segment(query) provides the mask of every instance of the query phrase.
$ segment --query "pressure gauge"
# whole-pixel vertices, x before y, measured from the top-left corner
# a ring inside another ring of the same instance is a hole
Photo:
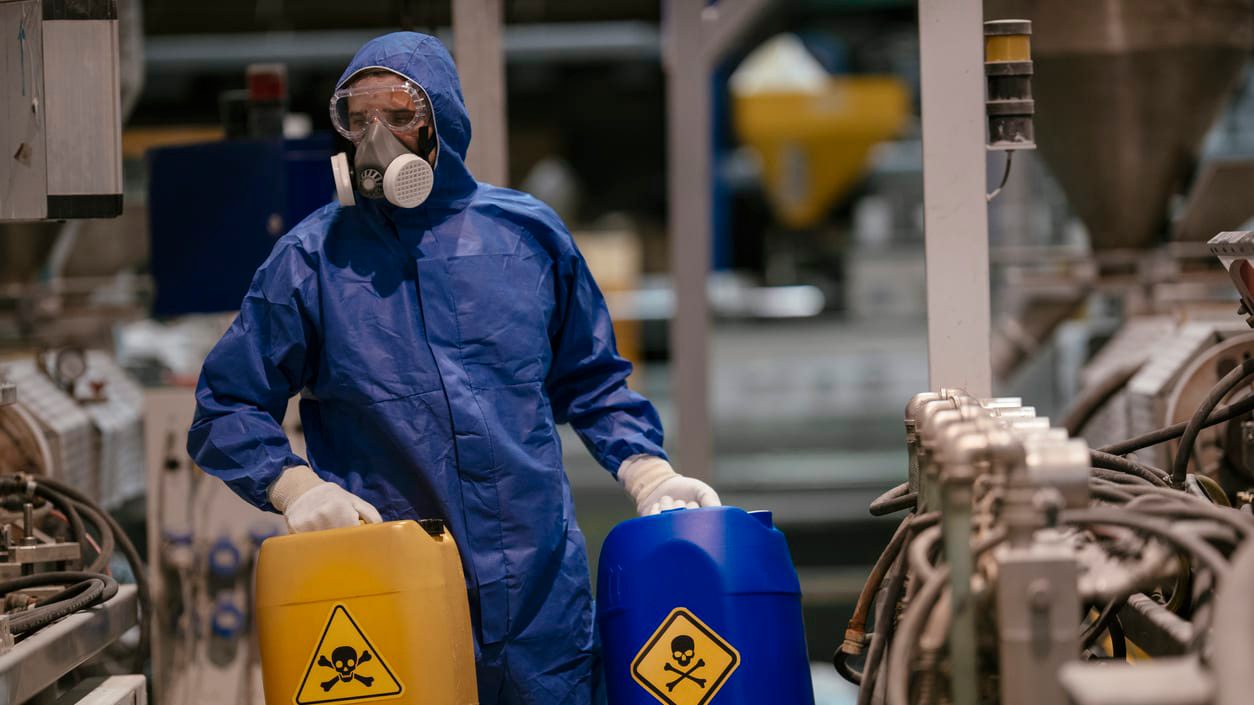
[[[87,363],[83,350],[76,348],[67,348],[56,352],[54,367],[54,378],[58,385],[67,390],[73,390],[76,382],[86,373]]]

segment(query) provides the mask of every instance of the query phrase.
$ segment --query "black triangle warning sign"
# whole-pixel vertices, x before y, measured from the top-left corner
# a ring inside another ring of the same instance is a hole
[[[320,638],[314,649],[304,677],[294,699],[295,705],[316,705],[328,703],[354,702],[399,696],[403,693],[404,687],[371,643],[365,633],[343,605],[335,605]]]

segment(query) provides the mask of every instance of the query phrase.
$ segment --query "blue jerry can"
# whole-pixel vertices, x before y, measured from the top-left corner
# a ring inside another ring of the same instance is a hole
[[[773,527],[771,512],[748,512],[730,507],[675,510],[623,522],[611,531],[601,551],[597,591],[597,614],[603,646],[609,705],[763,705],[814,705],[814,700],[803,627],[800,586],[783,533]]]

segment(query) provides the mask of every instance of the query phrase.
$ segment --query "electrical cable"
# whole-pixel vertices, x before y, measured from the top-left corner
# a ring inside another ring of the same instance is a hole
[[[833,654],[833,665],[840,675],[852,684],[861,685],[862,675],[848,664],[848,659],[862,652],[866,641],[865,636],[866,622],[875,593],[879,590],[888,571],[905,541],[909,526],[914,517],[908,516],[900,522],[888,544],[877,560],[863,586],[846,630],[844,641]]]
[[[97,548],[97,558],[85,569],[91,572],[103,573],[108,571],[108,563],[115,550],[116,540],[114,533],[99,511],[85,503],[77,502],[75,508],[95,526],[100,537],[100,542]]]
[[[1112,659],[1123,660],[1127,658],[1127,650],[1126,635],[1117,616],[1107,625],[1107,632],[1110,634]]]
[[[833,654],[833,665],[838,674],[848,682],[859,687],[863,680],[863,673],[855,669],[849,662],[850,655],[838,647]]]
[[[1148,514],[1179,519],[1199,519],[1211,521],[1233,529],[1241,538],[1249,538],[1254,532],[1254,518],[1235,510],[1193,502],[1185,503],[1172,503],[1168,498],[1157,495],[1143,495],[1135,500],[1127,507]]]
[[[1060,520],[1063,524],[1084,525],[1105,524],[1125,527],[1152,534],[1190,553],[1208,568],[1213,571],[1222,583],[1229,571],[1228,565],[1222,554],[1216,549],[1193,535],[1175,530],[1167,523],[1154,518],[1132,513],[1122,509],[1110,507],[1101,507],[1081,510],[1067,510],[1061,513]]]
[[[906,611],[901,621],[899,638],[893,641],[889,654],[889,671],[897,676],[888,680],[886,693],[888,705],[908,705],[909,675],[909,663],[912,647],[918,642],[921,631],[931,610],[948,586],[949,576],[949,566],[941,567],[929,576]]]
[[[1116,455],[1097,450],[1090,450],[1090,461],[1094,467],[1121,472],[1141,478],[1154,485],[1166,487],[1168,474],[1163,470]]]
[[[1121,485],[1138,485],[1144,487],[1154,486],[1151,482],[1139,476],[1103,468],[1090,468],[1090,475],[1094,478]]]
[[[65,590],[66,597],[50,604],[31,608],[8,618],[9,631],[16,636],[35,631],[78,611],[88,608],[100,602],[105,589],[105,584],[101,576],[96,576],[91,579]]]
[[[1133,496],[1107,484],[1103,484],[1095,482],[1090,484],[1090,494],[1098,499],[1117,504],[1124,504],[1135,498]]]
[[[887,585],[877,600],[874,629],[864,665],[862,681],[857,700],[857,705],[869,705],[872,697],[877,680],[883,676],[880,665],[886,645],[890,640],[890,635],[894,630],[897,605],[906,577],[906,551],[900,551],[893,565]]]
[[[912,571],[925,580],[938,569],[932,562],[932,556],[938,549],[943,536],[941,527],[933,526],[920,533],[911,543],[907,550],[909,565]]]
[[[1188,425],[1188,422],[1180,422],[1117,443],[1102,447],[1097,450],[1114,455],[1123,455],[1181,437]],[[1203,428],[1207,428],[1239,417],[1254,410],[1254,395],[1249,395],[1242,399],[1217,409],[1207,418]]]
[[[1083,632],[1081,641],[1083,651],[1091,647],[1100,639],[1102,634],[1108,632],[1111,625],[1117,618],[1118,613],[1126,602],[1126,598],[1118,598],[1108,603],[1099,614],[1098,618]],[[1112,634],[1112,642],[1114,638]]]
[[[112,598],[117,593],[118,585],[111,577],[98,574],[78,571],[63,571],[42,573],[0,581],[0,595],[30,588],[71,583],[70,587],[54,595],[36,602],[33,608],[8,617],[9,630],[16,636],[34,631],[70,614]]]
[[[882,665],[884,653],[895,630],[898,605],[906,580],[907,549],[916,530],[936,525],[940,519],[939,511],[905,518],[906,533],[888,572],[887,584],[876,599],[875,623],[862,674],[862,682],[857,701],[858,705],[869,705],[878,685],[883,684],[881,678],[887,673]]]
[[[1012,150],[1006,150],[1006,157],[1004,171],[999,186],[990,193],[986,194],[986,201],[990,202],[996,198],[1004,188],[1007,183],[1010,174],[1014,151]]]
[[[84,505],[96,510],[93,519],[98,518],[103,521],[130,566],[136,582],[140,613],[140,639],[135,658],[136,671],[143,672],[149,654],[151,638],[152,605],[151,592],[146,570],[137,550],[115,519],[76,489],[55,479],[43,476],[7,475],[0,477],[0,494],[26,494],[30,492],[47,499],[62,508],[68,516],[79,517],[77,506]]]
[[[873,516],[879,517],[905,510],[913,509],[917,506],[918,492],[904,491],[908,489],[908,484],[904,483],[881,495],[869,505],[869,513]]]
[[[900,625],[900,637],[891,644],[887,666],[889,677],[887,681],[887,705],[906,705],[909,686],[909,662],[913,647],[917,644],[930,612],[948,586],[950,571],[948,564],[937,567],[923,582],[923,587],[917,592],[907,608]],[[1008,535],[1005,529],[998,529],[972,543],[972,555],[977,558],[1004,542]]]
[[[1211,502],[1169,487],[1150,485],[1128,484],[1118,484],[1116,489],[1135,496],[1144,496],[1149,495],[1158,496],[1171,501],[1209,506],[1215,506]],[[1095,478],[1090,482],[1103,483],[1100,479]]]
[[[1199,403],[1180,438],[1180,443],[1174,458],[1171,476],[1172,484],[1179,488],[1184,486],[1191,454],[1199,434],[1206,425],[1207,419],[1222,400],[1237,387],[1254,373],[1254,358],[1249,358],[1226,373],[1208,392],[1203,401]]]

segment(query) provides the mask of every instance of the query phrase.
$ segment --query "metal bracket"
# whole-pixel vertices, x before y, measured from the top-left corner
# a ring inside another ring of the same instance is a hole
[[[1247,324],[1254,328],[1254,266],[1251,262],[1254,257],[1254,232],[1231,231],[1218,234],[1208,242],[1211,253],[1218,258],[1228,273],[1241,299],[1241,306],[1237,314],[1244,316]]]

